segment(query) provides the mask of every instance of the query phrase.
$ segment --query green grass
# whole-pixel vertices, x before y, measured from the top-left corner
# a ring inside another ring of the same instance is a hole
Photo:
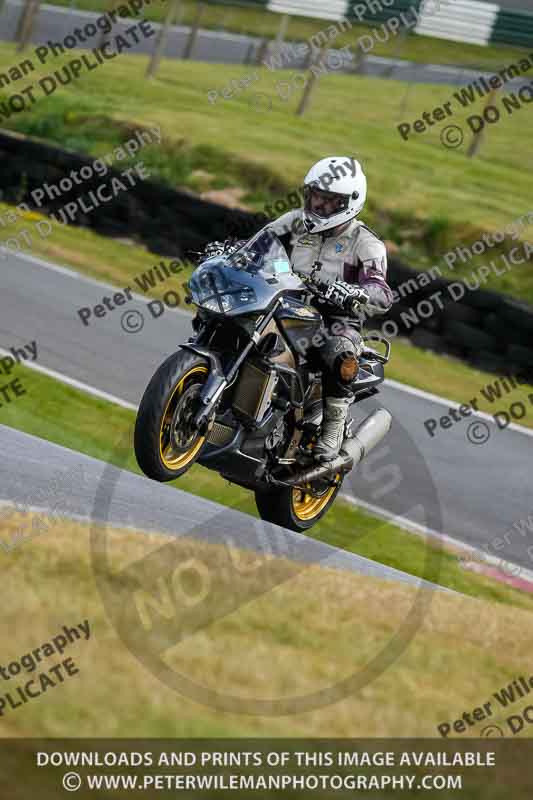
[[[425,36],[409,35],[403,43],[393,36],[385,43],[377,41],[371,55],[397,57],[422,63],[458,64],[487,69],[494,68],[517,60],[526,49],[509,46],[494,45],[487,47],[465,43],[453,42]],[[224,2],[208,4],[201,21],[202,28],[228,31],[276,39],[282,15],[258,8],[244,7]],[[299,16],[292,16],[285,40],[305,42],[320,31],[327,32],[328,27],[334,25],[331,21]],[[332,46],[355,45],[359,37],[367,35],[375,28],[380,29],[380,24],[370,22],[366,26],[354,21],[353,28],[343,31],[331,41]],[[194,20],[198,4],[192,0],[181,0],[181,10],[177,20],[179,24],[190,25]],[[146,6],[142,13],[145,18],[160,22],[164,19],[167,9],[167,3]],[[104,11],[109,8],[108,0],[75,0],[75,7],[86,10]],[[71,6],[71,0],[54,0],[54,5]]]
[[[474,243],[484,232],[499,231],[531,210],[530,174],[533,158],[528,142],[528,109],[506,116],[489,130],[479,158],[467,159],[464,147],[451,151],[440,145],[441,124],[405,143],[396,132],[405,85],[355,76],[327,75],[318,82],[309,112],[302,119],[294,115],[298,93],[286,103],[276,99],[275,82],[292,76],[290,71],[278,76],[263,69],[255,88],[210,105],[206,93],[250,72],[246,67],[164,61],[156,81],[145,81],[146,58],[122,56],[36,104],[31,110],[11,117],[6,127],[96,155],[106,153],[128,134],[132,126],[158,124],[163,130],[162,148],[148,147],[142,156],[155,177],[172,186],[194,189],[241,188],[244,204],[258,210],[295,190],[311,163],[328,152],[356,152],[369,176],[369,201],[363,217],[397,252],[416,268],[438,265],[444,274],[455,277],[465,276],[481,263],[480,258],[451,271],[441,257],[454,246]],[[528,262],[497,278],[492,272],[486,286],[533,302],[533,273]],[[418,85],[412,88],[402,119],[413,120],[424,111],[451,98],[449,87]],[[272,113],[253,112],[249,103],[252,90],[274,97]],[[0,47],[0,70],[15,60],[12,46]],[[479,111],[481,101],[453,116],[453,122],[464,126],[466,114]],[[526,219],[519,238],[528,239],[533,224]],[[501,246],[506,251],[517,245],[509,236]],[[488,251],[484,261],[497,257],[502,248]],[[51,69],[46,64],[34,80]]]
[[[122,443],[133,431],[134,413],[88,395],[28,368],[20,366],[11,375],[20,377],[27,394],[0,410],[0,423],[10,426],[138,473],[132,447],[128,444],[125,457]],[[426,547],[430,547],[420,537],[408,533],[344,502],[338,501],[334,507],[310,533],[313,537],[413,574],[428,577],[425,571]],[[533,608],[533,598],[482,577],[465,572],[458,566],[457,557],[449,552],[444,552],[433,560],[432,571],[438,561],[439,569],[428,578],[472,596],[511,603],[526,608]],[[196,465],[175,484],[178,488],[257,516],[252,494],[221,479],[216,473]]]

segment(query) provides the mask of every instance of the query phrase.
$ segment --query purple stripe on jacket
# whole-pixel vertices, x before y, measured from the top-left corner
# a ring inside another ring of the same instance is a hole
[[[386,267],[383,259],[381,266],[377,258],[364,264],[359,261],[358,266],[344,262],[344,280],[349,283],[356,283],[362,287],[368,292],[374,313],[383,314],[389,310],[393,303],[393,293],[386,281],[386,277],[384,273]]]

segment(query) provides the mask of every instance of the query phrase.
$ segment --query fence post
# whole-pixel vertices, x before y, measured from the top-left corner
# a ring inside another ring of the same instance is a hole
[[[309,78],[304,88],[303,92],[296,114],[298,116],[303,116],[308,108],[313,89],[318,79],[317,73],[313,68],[313,66],[320,68],[325,54],[323,47],[319,51],[315,64],[311,65]]]
[[[164,52],[169,30],[173,22],[178,10],[180,0],[172,0],[168,8],[165,20],[158,33],[145,77],[149,79],[153,78],[159,68],[160,62]]]
[[[283,14],[280,21],[280,25],[277,33],[276,40],[276,45],[279,46],[284,42],[287,32],[288,27],[290,20],[290,15],[286,14]]]
[[[313,46],[309,44],[308,45],[308,50],[306,54],[305,59],[303,66],[304,71],[305,70],[309,70],[313,62],[314,54]]]
[[[398,116],[400,120],[404,117],[407,110],[408,99],[411,91],[414,85],[412,81],[408,83],[401,102]]]
[[[480,149],[483,139],[484,130],[486,126],[484,125],[474,136],[467,152],[467,157],[472,158],[476,156]],[[482,115],[483,116],[485,111],[493,102],[498,92],[498,89],[492,89],[488,97],[483,110]]]
[[[408,26],[403,26],[397,36],[396,45],[392,54],[390,58],[395,59],[399,57],[402,51],[403,47],[406,42],[409,32]],[[393,63],[389,68],[385,70],[384,77],[391,77],[393,73],[395,68]]]
[[[183,56],[183,60],[188,60],[191,56],[195,45],[200,27],[200,22],[206,6],[204,2],[199,2],[197,8],[196,15],[195,15]]]
[[[353,71],[355,74],[359,74],[363,75],[365,72],[365,54],[359,40],[358,39],[355,55],[356,56]]]
[[[16,35],[16,39],[18,43],[17,48],[17,52],[21,52],[29,45],[40,5],[40,0],[26,0],[26,3],[20,14]]]
[[[248,47],[244,58],[243,64],[246,65],[251,64],[252,60],[252,56],[254,52],[255,48],[254,42],[251,42]]]
[[[262,41],[258,49],[257,53],[256,62],[257,66],[261,66],[266,59],[269,53],[270,41],[266,35]]]

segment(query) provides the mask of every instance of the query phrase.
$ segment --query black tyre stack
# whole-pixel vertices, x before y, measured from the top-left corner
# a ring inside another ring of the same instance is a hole
[[[433,279],[427,286],[417,288],[420,274],[394,259],[390,259],[388,281],[393,289],[398,290],[403,285],[403,293],[386,316],[380,319],[381,326],[385,320],[392,320],[398,325],[399,335],[409,337],[413,344],[424,349],[447,354],[460,358],[477,367],[490,372],[531,376],[533,382],[533,307],[492,291],[481,289],[474,291],[467,289],[463,297],[455,303],[448,289],[452,281],[440,278]],[[423,300],[427,300],[437,292],[441,292],[440,302],[432,300],[433,313],[426,318],[417,313],[417,323],[409,322],[409,313],[416,312],[418,304]],[[408,280],[411,291],[404,287]]]

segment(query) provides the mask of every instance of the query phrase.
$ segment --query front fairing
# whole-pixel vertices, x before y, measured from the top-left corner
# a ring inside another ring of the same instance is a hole
[[[303,285],[299,277],[293,273],[285,250],[275,235],[265,231],[253,239],[242,248],[229,256],[215,256],[204,261],[194,272],[189,282],[189,288],[192,300],[198,307],[213,313],[232,317],[264,312],[271,305],[281,292],[303,290]]]

